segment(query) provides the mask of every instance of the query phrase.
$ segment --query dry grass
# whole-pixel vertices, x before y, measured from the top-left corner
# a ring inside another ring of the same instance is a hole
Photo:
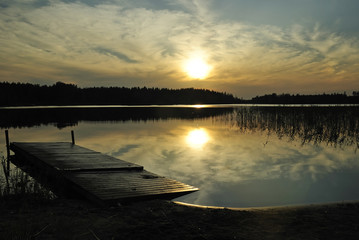
[[[6,163],[7,159],[1,155],[1,163],[3,171],[2,176],[2,180],[0,177],[0,204],[5,201],[13,200],[27,202],[31,201],[40,202],[47,201],[55,198],[56,197],[51,191],[44,187],[26,173],[20,169],[16,167],[11,169],[7,172]]]

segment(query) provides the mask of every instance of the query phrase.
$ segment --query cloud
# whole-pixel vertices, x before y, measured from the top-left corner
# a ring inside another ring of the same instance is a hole
[[[132,150],[133,149],[140,147],[140,145],[136,144],[131,144],[127,145],[121,148],[115,152],[112,152],[111,155],[117,157],[119,157],[124,154]]]
[[[313,23],[310,27],[297,24],[287,27],[268,25],[258,25],[220,18],[220,14],[213,8],[215,1],[187,0],[153,2],[149,1],[127,1],[123,0],[103,1],[28,1],[6,2],[6,7],[0,10],[0,30],[3,34],[1,38],[0,59],[2,63],[0,74],[0,81],[26,81],[37,78],[51,79],[64,77],[65,81],[77,82],[81,86],[89,85],[86,79],[91,78],[91,85],[116,85],[137,84],[160,87],[187,87],[198,86],[231,92],[236,89],[235,95],[245,97],[260,93],[266,93],[280,89],[287,92],[302,92],[309,88],[313,91],[338,91],[359,88],[357,80],[359,76],[359,41],[358,37],[335,32],[319,23]],[[181,66],[188,57],[200,51],[212,66],[211,76],[203,82],[189,81]],[[69,68],[71,72],[60,72]],[[253,91],[241,91],[241,88]]]
[[[108,49],[100,47],[93,49],[101,54],[113,56],[119,59],[120,60],[124,61],[128,63],[139,63],[139,61],[135,60],[130,58],[124,54]]]

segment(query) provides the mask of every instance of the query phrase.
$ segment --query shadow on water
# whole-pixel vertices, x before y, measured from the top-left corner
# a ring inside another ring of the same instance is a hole
[[[356,150],[359,148],[359,107],[239,107],[231,114],[219,117],[219,121],[225,122],[235,129],[241,132],[262,132],[269,135],[275,134],[279,138],[287,137],[291,140],[299,140],[303,144],[310,143],[314,144],[325,143],[334,147],[354,146]]]
[[[164,107],[126,107],[122,108],[104,107],[99,108],[46,108],[24,109],[0,109],[0,128],[14,128],[31,127],[43,125],[55,125],[60,129],[69,126],[76,126],[81,121],[116,121],[120,122],[131,121],[154,121],[174,119],[186,119],[188,120],[205,118],[222,115],[234,111],[230,108],[194,108],[172,107],[168,108]]]

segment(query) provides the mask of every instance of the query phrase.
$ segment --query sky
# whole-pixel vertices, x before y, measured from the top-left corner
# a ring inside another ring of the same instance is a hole
[[[0,0],[0,81],[15,82],[26,82],[43,85],[51,85],[59,81],[75,84],[80,87],[107,86],[178,88],[204,88],[230,93],[238,97],[246,99],[260,95],[273,93],[312,94],[343,92],[351,93],[359,89],[359,1],[355,0],[142,0]],[[198,69],[203,72],[194,74]]]

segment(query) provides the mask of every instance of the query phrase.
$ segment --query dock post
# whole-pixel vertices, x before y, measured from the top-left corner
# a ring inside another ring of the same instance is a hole
[[[74,132],[72,129],[71,132],[72,144],[75,145],[75,141]]]
[[[5,130],[6,145],[7,157],[7,171],[9,174],[10,168],[10,150],[9,135],[8,130]]]

